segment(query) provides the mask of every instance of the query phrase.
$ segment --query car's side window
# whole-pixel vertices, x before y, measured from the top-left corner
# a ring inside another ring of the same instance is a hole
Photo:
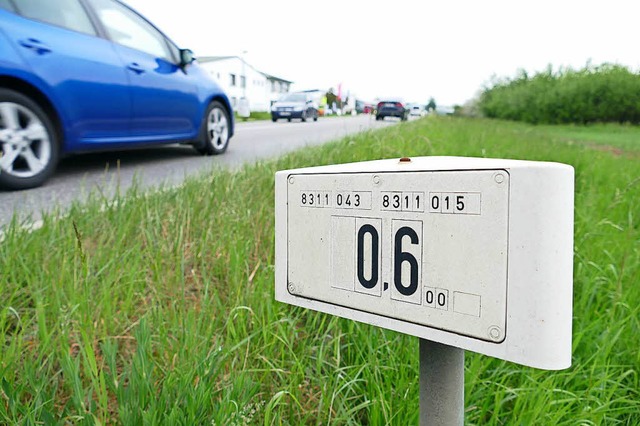
[[[48,23],[85,34],[96,35],[96,32],[86,11],[79,0],[58,0],[54,1],[48,0],[14,0],[15,5],[21,15],[28,18]]]
[[[168,47],[165,37],[150,24],[138,15],[126,7],[112,0],[93,0],[92,2],[100,20],[104,26],[110,39],[117,43],[149,54],[157,58],[163,58],[169,61],[174,61]]]
[[[180,57],[180,49],[174,44],[170,41],[167,42],[169,49],[176,63],[180,62],[181,58]]]
[[[14,11],[14,10],[13,6],[9,0],[0,0],[0,9],[6,9],[4,10]]]

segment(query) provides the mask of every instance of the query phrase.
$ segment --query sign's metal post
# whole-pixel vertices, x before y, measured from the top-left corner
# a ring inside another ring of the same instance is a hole
[[[420,376],[419,380],[420,392],[420,426],[453,425],[463,425],[464,421],[464,350],[454,347],[420,338],[419,350],[420,356]]]

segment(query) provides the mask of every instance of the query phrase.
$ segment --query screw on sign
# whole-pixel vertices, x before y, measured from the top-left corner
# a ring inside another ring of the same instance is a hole
[[[395,159],[281,171],[276,173],[276,300],[420,337],[421,423],[462,422],[463,353],[467,350],[537,368],[557,370],[571,366],[571,319],[573,243],[573,168],[564,164],[510,160],[449,157],[423,157]],[[448,403],[442,404],[432,399],[434,392]]]

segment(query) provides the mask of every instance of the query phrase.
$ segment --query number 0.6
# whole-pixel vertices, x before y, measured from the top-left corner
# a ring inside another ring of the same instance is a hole
[[[392,221],[392,245],[380,244],[379,230],[371,224],[363,224],[356,230],[356,251],[357,281],[364,289],[371,290],[380,284],[379,270],[378,265],[381,247],[392,247],[392,269],[392,279],[394,288],[402,299],[410,298],[412,302],[415,297],[416,303],[420,303],[420,291],[422,247],[421,240],[422,222],[412,221]]]

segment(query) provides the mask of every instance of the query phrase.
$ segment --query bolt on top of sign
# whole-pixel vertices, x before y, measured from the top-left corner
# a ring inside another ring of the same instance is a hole
[[[571,351],[573,220],[573,168],[564,164],[494,159],[447,157],[419,157],[376,161],[283,171],[276,173],[276,299],[284,302],[387,328],[434,341],[539,368],[560,369],[570,366]]]

